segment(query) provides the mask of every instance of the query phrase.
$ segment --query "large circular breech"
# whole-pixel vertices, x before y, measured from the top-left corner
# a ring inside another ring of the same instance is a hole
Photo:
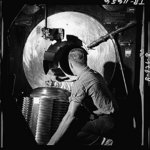
[[[46,75],[43,68],[43,64],[44,54],[45,52],[54,41],[48,40],[50,39],[46,40],[42,37],[42,33],[41,30],[45,25],[45,20],[42,20],[41,22],[36,25],[29,35],[27,39],[24,47],[23,56],[23,66],[26,78],[32,88],[34,89],[38,87],[44,87],[45,85],[45,81],[52,79],[52,74],[50,70]],[[106,29],[103,26],[99,21],[93,18],[93,17],[86,14],[72,11],[68,11],[64,12],[61,12],[51,15],[47,17],[47,27],[50,28],[63,28],[65,32],[64,38],[64,42],[67,38],[67,35],[72,35],[78,37],[82,42],[83,47],[85,47],[92,42],[102,36],[106,35],[107,33]],[[89,67],[97,71],[103,75],[107,81],[108,82],[110,82],[113,74],[114,67],[113,65],[107,69],[105,67],[110,64],[115,64],[116,61],[115,50],[113,43],[111,39],[110,39],[105,42],[104,42],[97,46],[92,49],[88,50],[88,63]],[[63,61],[67,61],[67,58]]]

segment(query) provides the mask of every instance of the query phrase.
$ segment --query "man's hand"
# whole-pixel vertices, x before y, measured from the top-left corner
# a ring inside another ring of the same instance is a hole
[[[55,145],[55,141],[52,137],[49,142],[48,141],[47,145]]]

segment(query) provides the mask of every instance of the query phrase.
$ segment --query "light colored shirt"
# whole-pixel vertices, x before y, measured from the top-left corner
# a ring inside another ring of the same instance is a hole
[[[71,96],[69,97],[69,101],[74,101],[84,106],[91,112],[96,112],[97,115],[104,114],[110,114],[114,112],[116,103],[110,92],[104,79],[101,74],[93,70],[88,67],[87,67],[83,69],[83,70],[78,77],[78,78],[73,84],[71,92]]]

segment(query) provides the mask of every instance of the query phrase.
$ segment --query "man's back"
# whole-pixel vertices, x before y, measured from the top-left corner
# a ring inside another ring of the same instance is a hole
[[[95,106],[95,112],[97,115],[102,114],[109,114],[114,112],[114,104],[116,105],[112,96],[110,92],[104,79],[100,74],[93,70],[88,67],[86,67],[81,73],[79,76],[78,80],[75,82],[72,91],[72,95],[76,95],[78,101],[87,107],[92,107],[93,109],[92,105],[89,106],[89,102],[91,105],[90,98],[93,102],[94,107]],[[85,97],[82,101],[82,96],[85,96],[86,98]],[[88,108],[90,109],[92,108]]]

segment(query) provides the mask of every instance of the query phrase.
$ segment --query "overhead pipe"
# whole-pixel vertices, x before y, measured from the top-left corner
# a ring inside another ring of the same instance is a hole
[[[121,32],[126,29],[135,25],[136,23],[136,21],[132,21],[130,22],[123,27],[116,29],[118,30],[112,31],[112,32],[107,34],[103,36],[102,36],[88,45],[87,48],[90,49],[98,45],[103,42],[109,38],[111,38],[111,36],[115,36],[114,35]]]

